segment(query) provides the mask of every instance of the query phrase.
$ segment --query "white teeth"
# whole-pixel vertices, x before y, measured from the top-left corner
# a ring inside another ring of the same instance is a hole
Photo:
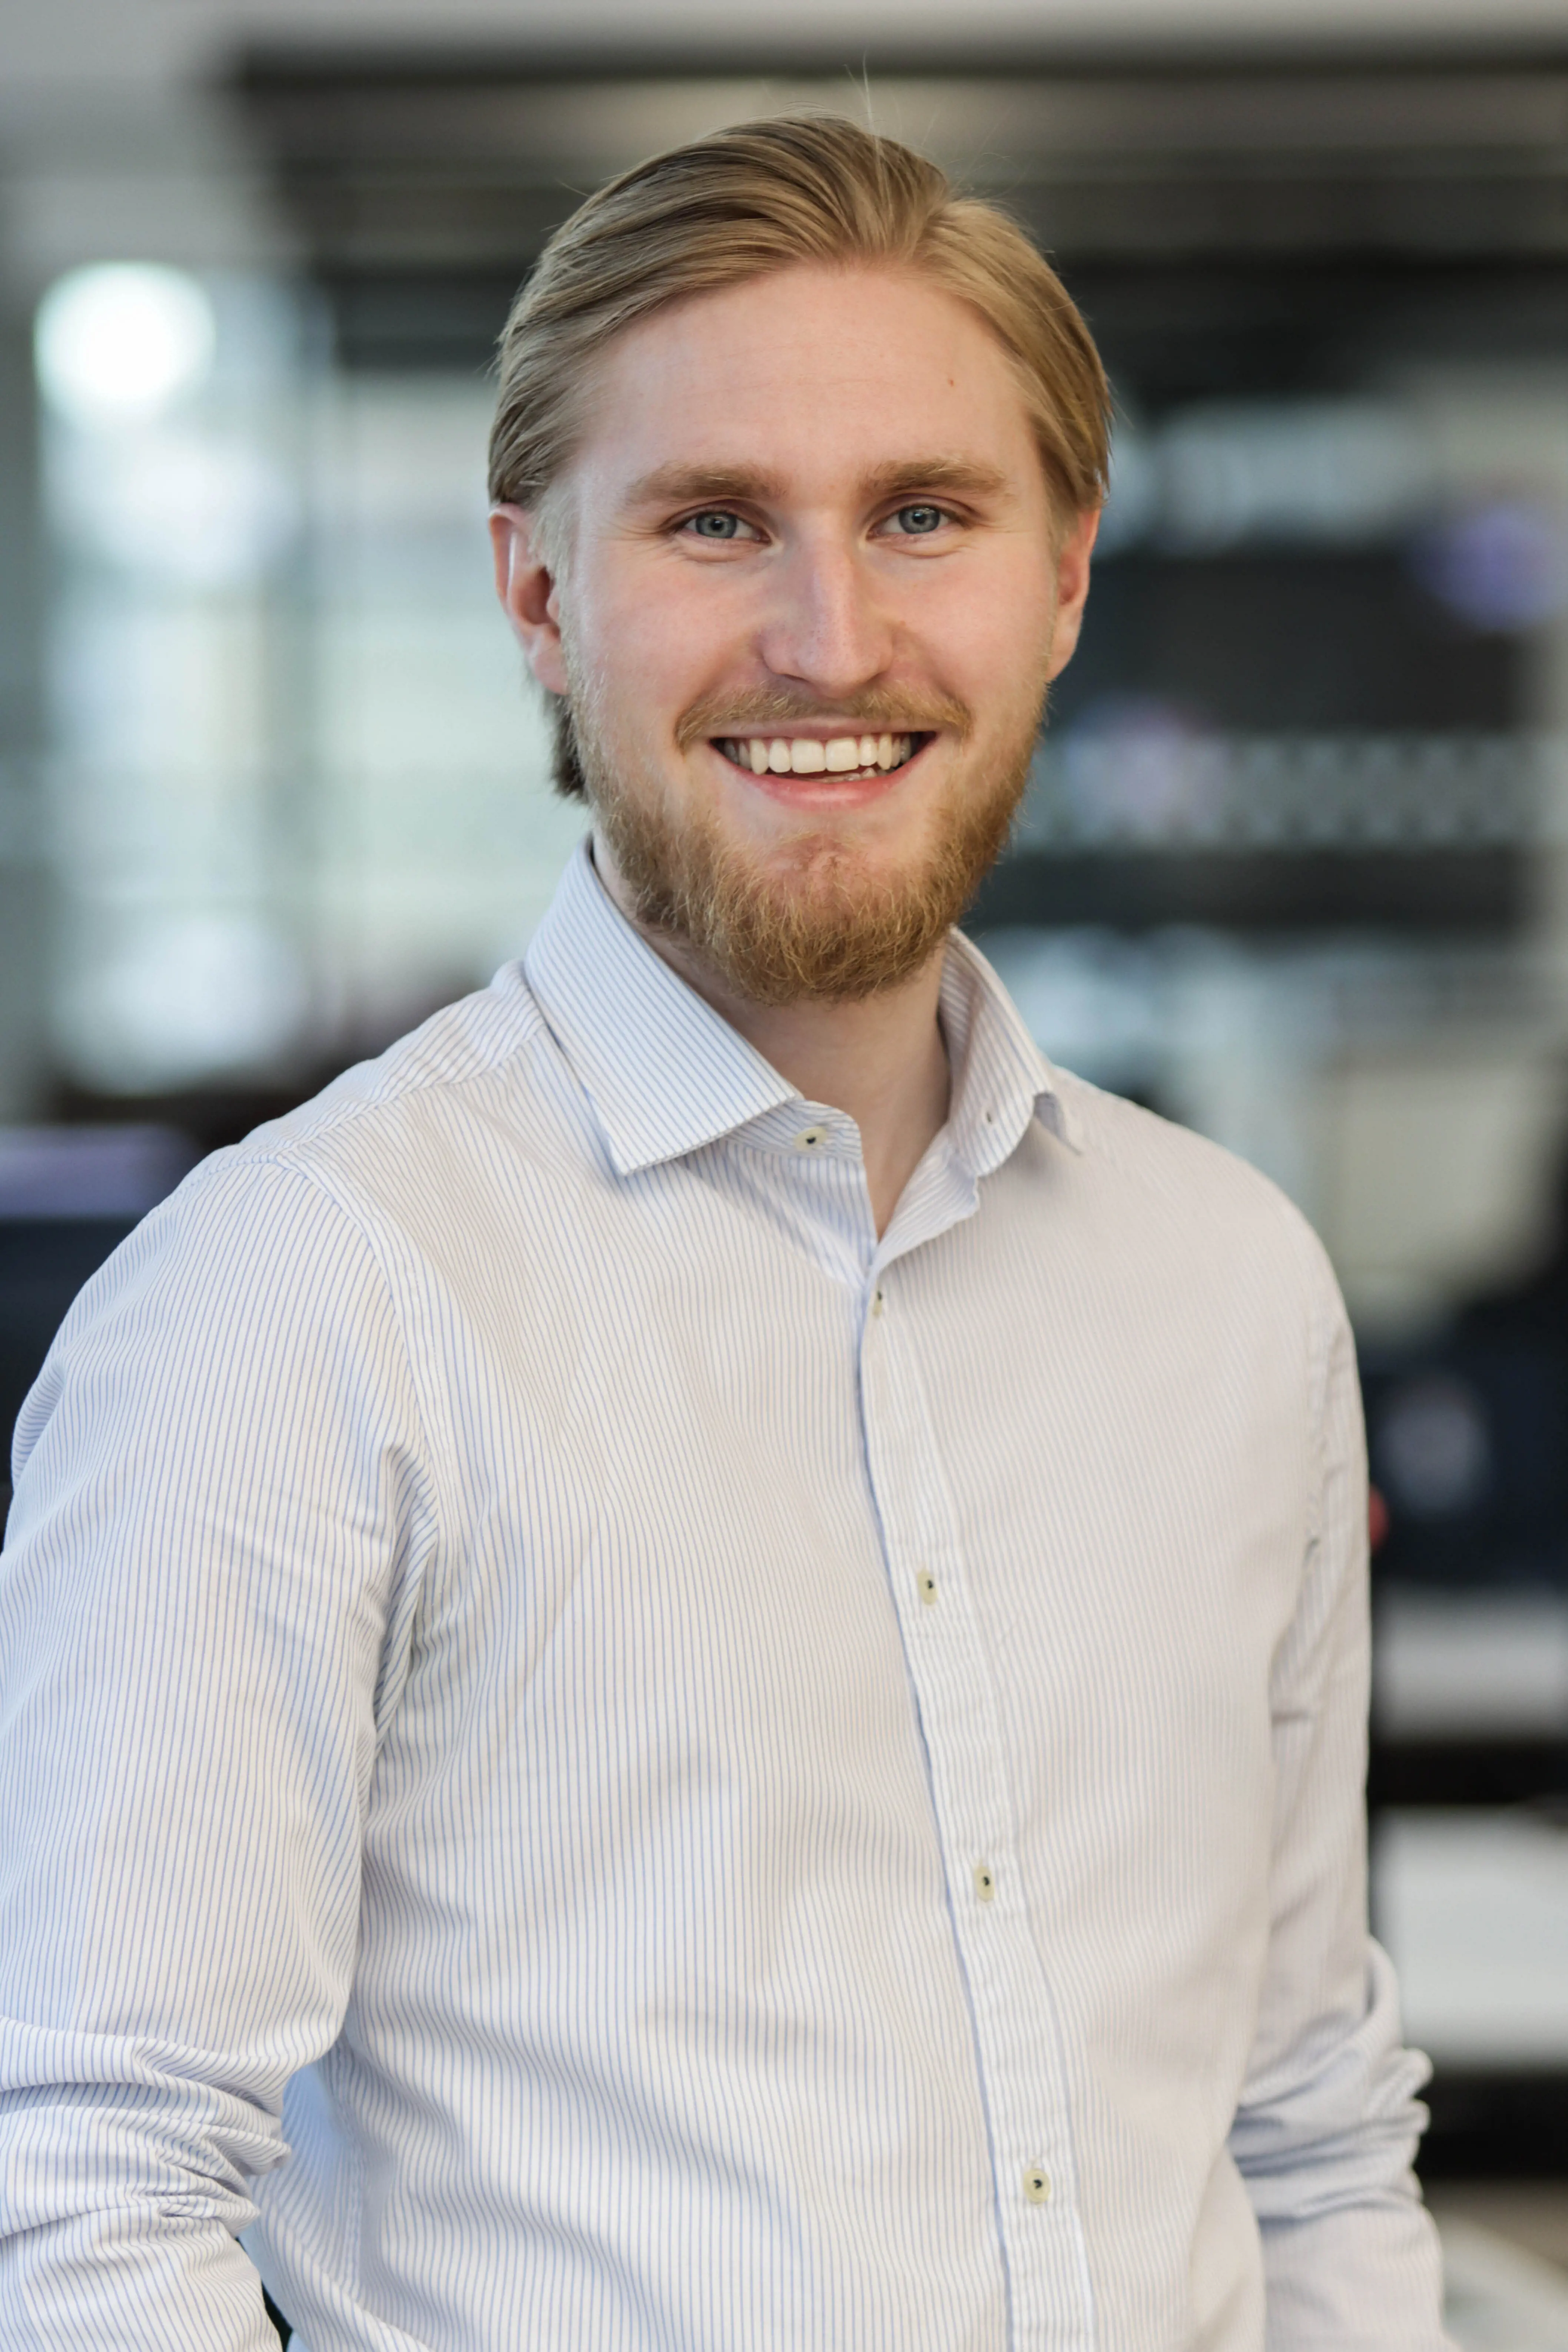
[[[763,738],[721,739],[719,747],[731,761],[759,776],[769,772],[780,774],[846,773],[875,767],[886,772],[903,763],[912,756],[914,742],[911,736],[885,733],[879,736],[847,736],[823,740],[807,738]]]

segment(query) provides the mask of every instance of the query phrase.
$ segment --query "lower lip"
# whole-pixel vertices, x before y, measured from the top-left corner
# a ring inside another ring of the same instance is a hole
[[[795,773],[765,770],[760,774],[738,765],[710,743],[709,747],[728,773],[778,802],[795,808],[840,811],[869,804],[902,782],[924,757],[932,739],[928,739],[901,765],[886,771]]]

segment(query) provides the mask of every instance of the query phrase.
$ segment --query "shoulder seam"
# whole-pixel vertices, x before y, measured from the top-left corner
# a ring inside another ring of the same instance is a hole
[[[456,1483],[456,1466],[446,1445],[434,1432],[397,1289],[383,1249],[363,1213],[326,1179],[325,1171],[299,1160],[291,1143],[258,1152],[244,1161],[230,1160],[226,1170],[214,1172],[237,1174],[248,1168],[271,1169],[308,1187],[328,1203],[360,1241],[375,1269],[401,1347],[418,1427],[431,1464],[438,1539],[452,1529],[456,1517],[451,1500]]]
[[[403,1076],[369,1095],[348,1098],[323,1111],[305,1134],[292,1136],[276,1147],[267,1146],[251,1156],[258,1161],[270,1157],[279,1162],[379,1110],[393,1108],[399,1101],[442,1089],[457,1091],[497,1075],[510,1061],[532,1050],[549,1032],[542,1011],[530,991],[524,1017],[526,1025],[521,1034],[510,1037],[503,1047],[487,1057],[473,1059],[468,1066],[458,1071],[418,1071]],[[247,1148],[243,1141],[236,1150],[242,1154]]]

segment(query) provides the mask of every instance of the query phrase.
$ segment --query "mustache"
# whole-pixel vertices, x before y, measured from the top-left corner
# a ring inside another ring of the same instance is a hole
[[[795,722],[833,723],[842,720],[862,731],[906,734],[949,731],[964,740],[972,730],[973,718],[967,705],[944,695],[868,687],[829,702],[784,687],[733,690],[703,698],[685,710],[675,728],[675,740],[682,752],[698,741],[731,734],[741,728]]]

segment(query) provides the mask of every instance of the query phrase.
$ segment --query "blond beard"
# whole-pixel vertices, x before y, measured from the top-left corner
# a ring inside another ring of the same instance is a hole
[[[578,772],[640,924],[686,944],[735,993],[760,1005],[861,1000],[907,982],[940,950],[1003,849],[1025,789],[1039,724],[1039,703],[1002,745],[984,779],[963,782],[934,816],[934,839],[920,861],[889,876],[868,874],[858,854],[828,831],[805,831],[761,861],[725,838],[708,811],[678,823],[668,814],[652,778],[645,790],[629,785],[600,739],[590,695],[574,695],[571,720]],[[819,715],[784,691],[735,697],[688,712],[676,731],[680,749],[734,726]],[[966,737],[970,714],[949,701],[918,705],[868,693],[830,714],[877,730],[921,732],[940,727]]]

